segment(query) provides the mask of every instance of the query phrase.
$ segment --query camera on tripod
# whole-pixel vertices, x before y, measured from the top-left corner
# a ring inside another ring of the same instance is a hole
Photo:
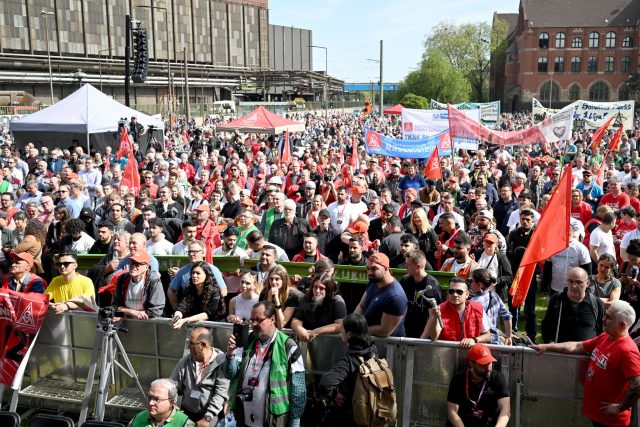
[[[98,314],[98,318],[101,323],[113,321],[114,318],[119,317],[124,317],[124,313],[117,311],[115,306],[111,306],[109,307],[104,307],[99,309]]]

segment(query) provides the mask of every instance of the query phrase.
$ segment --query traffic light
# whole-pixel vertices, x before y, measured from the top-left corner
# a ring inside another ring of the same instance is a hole
[[[147,30],[143,28],[140,28],[133,30],[134,62],[134,69],[132,79],[135,83],[144,83],[146,79],[148,70],[149,56]]]

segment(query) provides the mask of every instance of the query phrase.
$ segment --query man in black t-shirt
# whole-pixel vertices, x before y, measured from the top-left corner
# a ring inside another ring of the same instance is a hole
[[[508,386],[501,372],[493,369],[493,362],[497,361],[492,355],[488,347],[482,344],[475,344],[470,350],[466,358],[470,364],[466,370],[454,376],[450,384],[447,398],[448,426],[481,427],[506,427],[510,417],[510,400]]]
[[[426,269],[427,261],[424,252],[420,250],[415,250],[407,254],[404,265],[405,264],[408,274],[404,276],[400,279],[400,283],[406,294],[408,299],[408,307],[407,314],[405,318],[405,329],[407,337],[420,338],[429,316],[429,305],[425,298],[434,298],[438,306],[442,301],[442,291],[438,282],[434,277],[427,274]]]

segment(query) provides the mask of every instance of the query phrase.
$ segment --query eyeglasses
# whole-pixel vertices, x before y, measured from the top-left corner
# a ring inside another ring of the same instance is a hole
[[[249,321],[253,324],[258,325],[262,323],[264,321],[270,318],[266,317],[265,318],[259,319],[249,319]]]
[[[449,295],[456,295],[461,296],[467,291],[460,289],[449,289],[448,292]]]
[[[152,396],[147,396],[146,400],[150,403],[153,402],[159,403],[165,401],[173,399],[169,397],[167,398],[159,398]]]
[[[186,252],[190,255],[196,254],[204,251],[202,250],[191,250]]]
[[[76,263],[74,262],[56,262],[54,265],[58,268],[65,267],[63,268],[67,268],[71,265]]]

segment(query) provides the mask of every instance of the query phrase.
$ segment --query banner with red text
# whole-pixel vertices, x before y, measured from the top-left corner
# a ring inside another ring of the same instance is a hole
[[[449,105],[449,127],[452,138],[457,139],[477,140],[504,146],[525,145],[549,143],[570,139],[572,135],[573,113],[573,108],[566,108],[548,117],[543,121],[524,130],[507,132],[492,130],[475,121],[470,119],[461,111]]]
[[[0,384],[11,387],[20,365],[27,362],[27,353],[34,343],[36,335],[41,327],[49,305],[49,296],[45,294],[15,292],[8,289],[0,289]]]

